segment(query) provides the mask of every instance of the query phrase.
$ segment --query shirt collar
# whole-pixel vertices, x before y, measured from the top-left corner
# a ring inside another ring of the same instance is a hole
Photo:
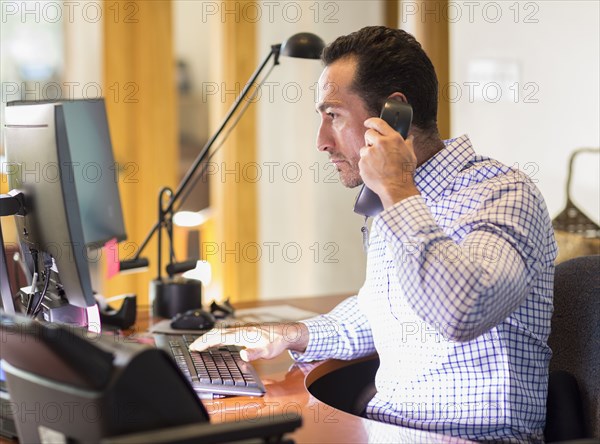
[[[444,192],[457,176],[460,171],[473,159],[475,153],[468,135],[463,135],[454,139],[444,140],[445,148],[440,151],[416,169],[414,178],[416,186],[426,200],[435,202],[441,197]]]

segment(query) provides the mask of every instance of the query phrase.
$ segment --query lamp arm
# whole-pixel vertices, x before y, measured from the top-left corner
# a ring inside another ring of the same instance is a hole
[[[231,107],[217,130],[214,134],[206,143],[196,158],[170,199],[164,211],[165,215],[171,213],[175,204],[186,189],[201,164],[205,159],[215,142],[221,134],[239,107],[242,102],[247,96],[250,89],[260,75],[271,58],[274,57],[274,65],[279,65],[279,56],[281,44],[271,45],[271,50],[259,67],[255,71],[236,100]],[[153,226],[143,241],[133,259],[138,260],[141,254],[151,239],[154,234],[163,224],[159,219]]]
[[[171,189],[168,187],[163,187],[160,191],[159,195],[158,204],[158,223],[159,227],[158,234],[158,250],[157,273],[157,279],[160,280],[162,271],[162,227],[168,224],[169,213],[163,208],[164,196],[168,194],[171,199],[173,194]],[[170,249],[172,249],[172,245],[171,243]],[[168,229],[168,225],[166,228]]]

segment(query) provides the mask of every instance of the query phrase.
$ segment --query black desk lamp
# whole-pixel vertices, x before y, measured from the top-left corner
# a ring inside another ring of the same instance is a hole
[[[171,262],[174,260],[172,236],[172,218],[175,211],[175,205],[180,199],[185,198],[187,190],[194,184],[193,180],[204,161],[201,175],[206,169],[207,165],[205,161],[211,149],[231,120],[271,58],[274,58],[273,66],[279,65],[279,55],[296,58],[319,59],[325,44],[321,38],[311,33],[299,33],[292,36],[282,44],[272,45],[269,54],[256,70],[230,109],[216,132],[206,143],[175,191],[165,187],[159,193],[159,219],[151,229],[142,243],[133,259],[121,262],[119,268],[123,271],[148,266],[148,259],[140,257],[142,252],[156,231],[158,231],[158,248],[157,277],[151,284],[151,300],[153,300],[153,315],[164,317],[171,317],[180,312],[201,307],[201,284],[197,281],[181,279],[175,279],[174,275],[194,268],[197,261],[188,261],[180,263],[170,263],[166,268],[170,279],[163,280],[162,275],[162,230],[164,229],[169,237]],[[244,107],[237,119],[242,116],[245,109]],[[266,80],[266,76],[262,79],[261,84]],[[168,194],[168,201],[164,201]],[[224,138],[229,134],[225,133]]]

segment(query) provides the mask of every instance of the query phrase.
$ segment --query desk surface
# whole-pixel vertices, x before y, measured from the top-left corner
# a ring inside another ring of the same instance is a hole
[[[363,418],[341,411],[322,402],[316,398],[308,391],[307,386],[322,376],[349,364],[348,362],[332,360],[308,364],[296,364],[287,353],[271,360],[260,360],[252,362],[266,386],[267,392],[264,397],[233,397],[204,402],[213,423],[263,418],[276,414],[302,414],[303,426],[290,436],[298,443],[363,443],[367,442],[446,443],[463,443],[468,442],[456,438],[399,427]],[[264,302],[253,304],[239,304],[238,308],[284,303],[308,310],[325,313],[342,300],[345,296],[329,296],[325,297]],[[149,317],[147,309],[141,309],[139,315],[137,332],[147,328],[152,321]],[[0,438],[0,444],[13,442]]]

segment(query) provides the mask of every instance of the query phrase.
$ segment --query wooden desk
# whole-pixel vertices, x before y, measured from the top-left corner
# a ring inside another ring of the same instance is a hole
[[[367,442],[414,443],[466,443],[466,441],[442,435],[418,431],[370,420],[341,411],[319,400],[309,392],[308,387],[319,379],[353,363],[334,360],[308,364],[296,364],[287,353],[271,360],[260,360],[252,362],[266,386],[267,392],[264,397],[232,397],[203,402],[210,414],[211,422],[216,423],[264,418],[274,414],[302,415],[304,425],[290,436],[298,443],[363,443]],[[312,311],[325,312],[329,310],[342,300],[345,296],[332,296],[328,297],[263,302],[256,304],[239,304],[240,308],[251,305],[288,304]],[[147,328],[152,321],[148,315],[149,311],[147,307],[140,310],[137,332]],[[0,439],[0,443],[10,443],[11,441]]]

